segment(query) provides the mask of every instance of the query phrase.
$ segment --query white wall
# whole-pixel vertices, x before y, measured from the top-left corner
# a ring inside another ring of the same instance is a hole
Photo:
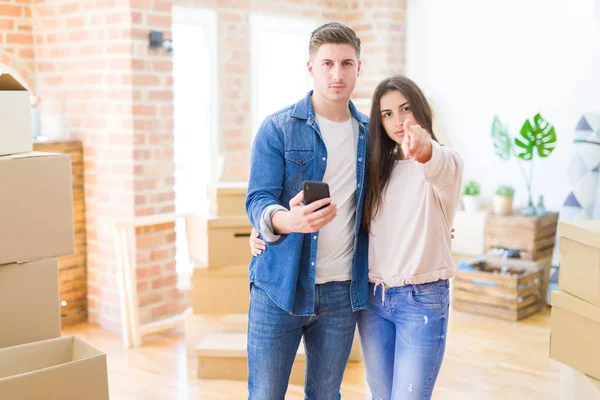
[[[516,186],[516,203],[523,204],[527,201],[525,185],[515,158],[508,162],[501,161],[494,153],[491,138],[491,126],[494,114],[498,114],[503,122],[509,126],[511,137],[517,135],[524,120],[538,112],[555,126],[558,138],[556,150],[546,160],[537,159],[534,168],[533,192],[536,202],[538,194],[544,194],[547,209],[559,210],[569,189],[566,170],[569,162],[574,129],[583,112],[600,112],[600,0],[485,0],[458,0],[450,1],[428,0],[407,0],[407,75],[417,82],[431,100],[437,115],[437,126],[448,139],[448,144],[458,150],[465,159],[465,180],[476,179],[482,184],[482,195],[490,199],[498,185],[506,183]]]

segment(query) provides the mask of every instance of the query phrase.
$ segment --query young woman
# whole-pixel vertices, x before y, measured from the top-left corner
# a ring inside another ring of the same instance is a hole
[[[431,108],[422,92],[414,82],[401,75],[382,80],[374,92],[371,112],[368,163],[368,184],[366,188],[363,221],[363,227],[369,234],[369,308],[360,312],[358,322],[369,387],[375,399],[430,399],[444,354],[448,321],[449,295],[448,279],[454,276],[454,265],[451,253],[451,229],[460,194],[463,165],[462,159],[457,153],[438,143],[433,132]]]
[[[394,76],[381,82],[375,90],[372,103],[368,152],[368,168],[362,229],[369,233],[369,305],[359,313],[358,324],[368,383],[374,399],[430,399],[444,355],[448,322],[449,296],[448,279],[454,276],[454,264],[451,255],[451,229],[460,193],[463,165],[462,159],[457,153],[438,143],[433,132],[431,108],[422,92],[414,82],[403,76]],[[252,237],[250,241],[252,254],[258,254],[266,248],[261,241]]]

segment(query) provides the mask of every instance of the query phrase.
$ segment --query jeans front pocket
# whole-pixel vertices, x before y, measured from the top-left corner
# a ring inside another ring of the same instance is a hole
[[[432,287],[419,288],[415,290],[410,291],[408,297],[410,302],[414,305],[429,309],[441,309],[445,304],[449,295],[449,289],[447,285],[437,285]]]

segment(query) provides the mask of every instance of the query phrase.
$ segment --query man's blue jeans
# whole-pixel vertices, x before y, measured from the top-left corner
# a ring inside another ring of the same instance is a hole
[[[315,315],[311,317],[292,315],[277,306],[264,290],[252,283],[251,292],[248,331],[248,366],[249,370],[248,387],[250,400],[284,400],[293,362],[302,337],[304,337],[307,364],[305,374],[305,398],[309,400],[332,400],[342,398],[339,392],[343,376],[350,353],[356,328],[357,313],[352,311],[350,292],[350,281],[345,282],[332,282],[316,285],[315,302]]]

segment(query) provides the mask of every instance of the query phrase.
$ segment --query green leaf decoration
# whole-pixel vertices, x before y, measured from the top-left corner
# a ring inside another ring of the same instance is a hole
[[[492,137],[494,149],[499,158],[503,160],[507,160],[510,158],[512,141],[508,133],[508,129],[503,125],[498,116],[495,116],[493,121],[492,128]]]
[[[518,138],[515,138],[515,145],[523,149],[518,155],[518,157],[524,160],[532,160],[535,149],[539,157],[544,158],[550,156],[556,145],[556,134],[553,126],[542,118],[542,117],[539,113],[534,116],[532,125],[529,119],[525,121],[520,131],[523,141]]]

